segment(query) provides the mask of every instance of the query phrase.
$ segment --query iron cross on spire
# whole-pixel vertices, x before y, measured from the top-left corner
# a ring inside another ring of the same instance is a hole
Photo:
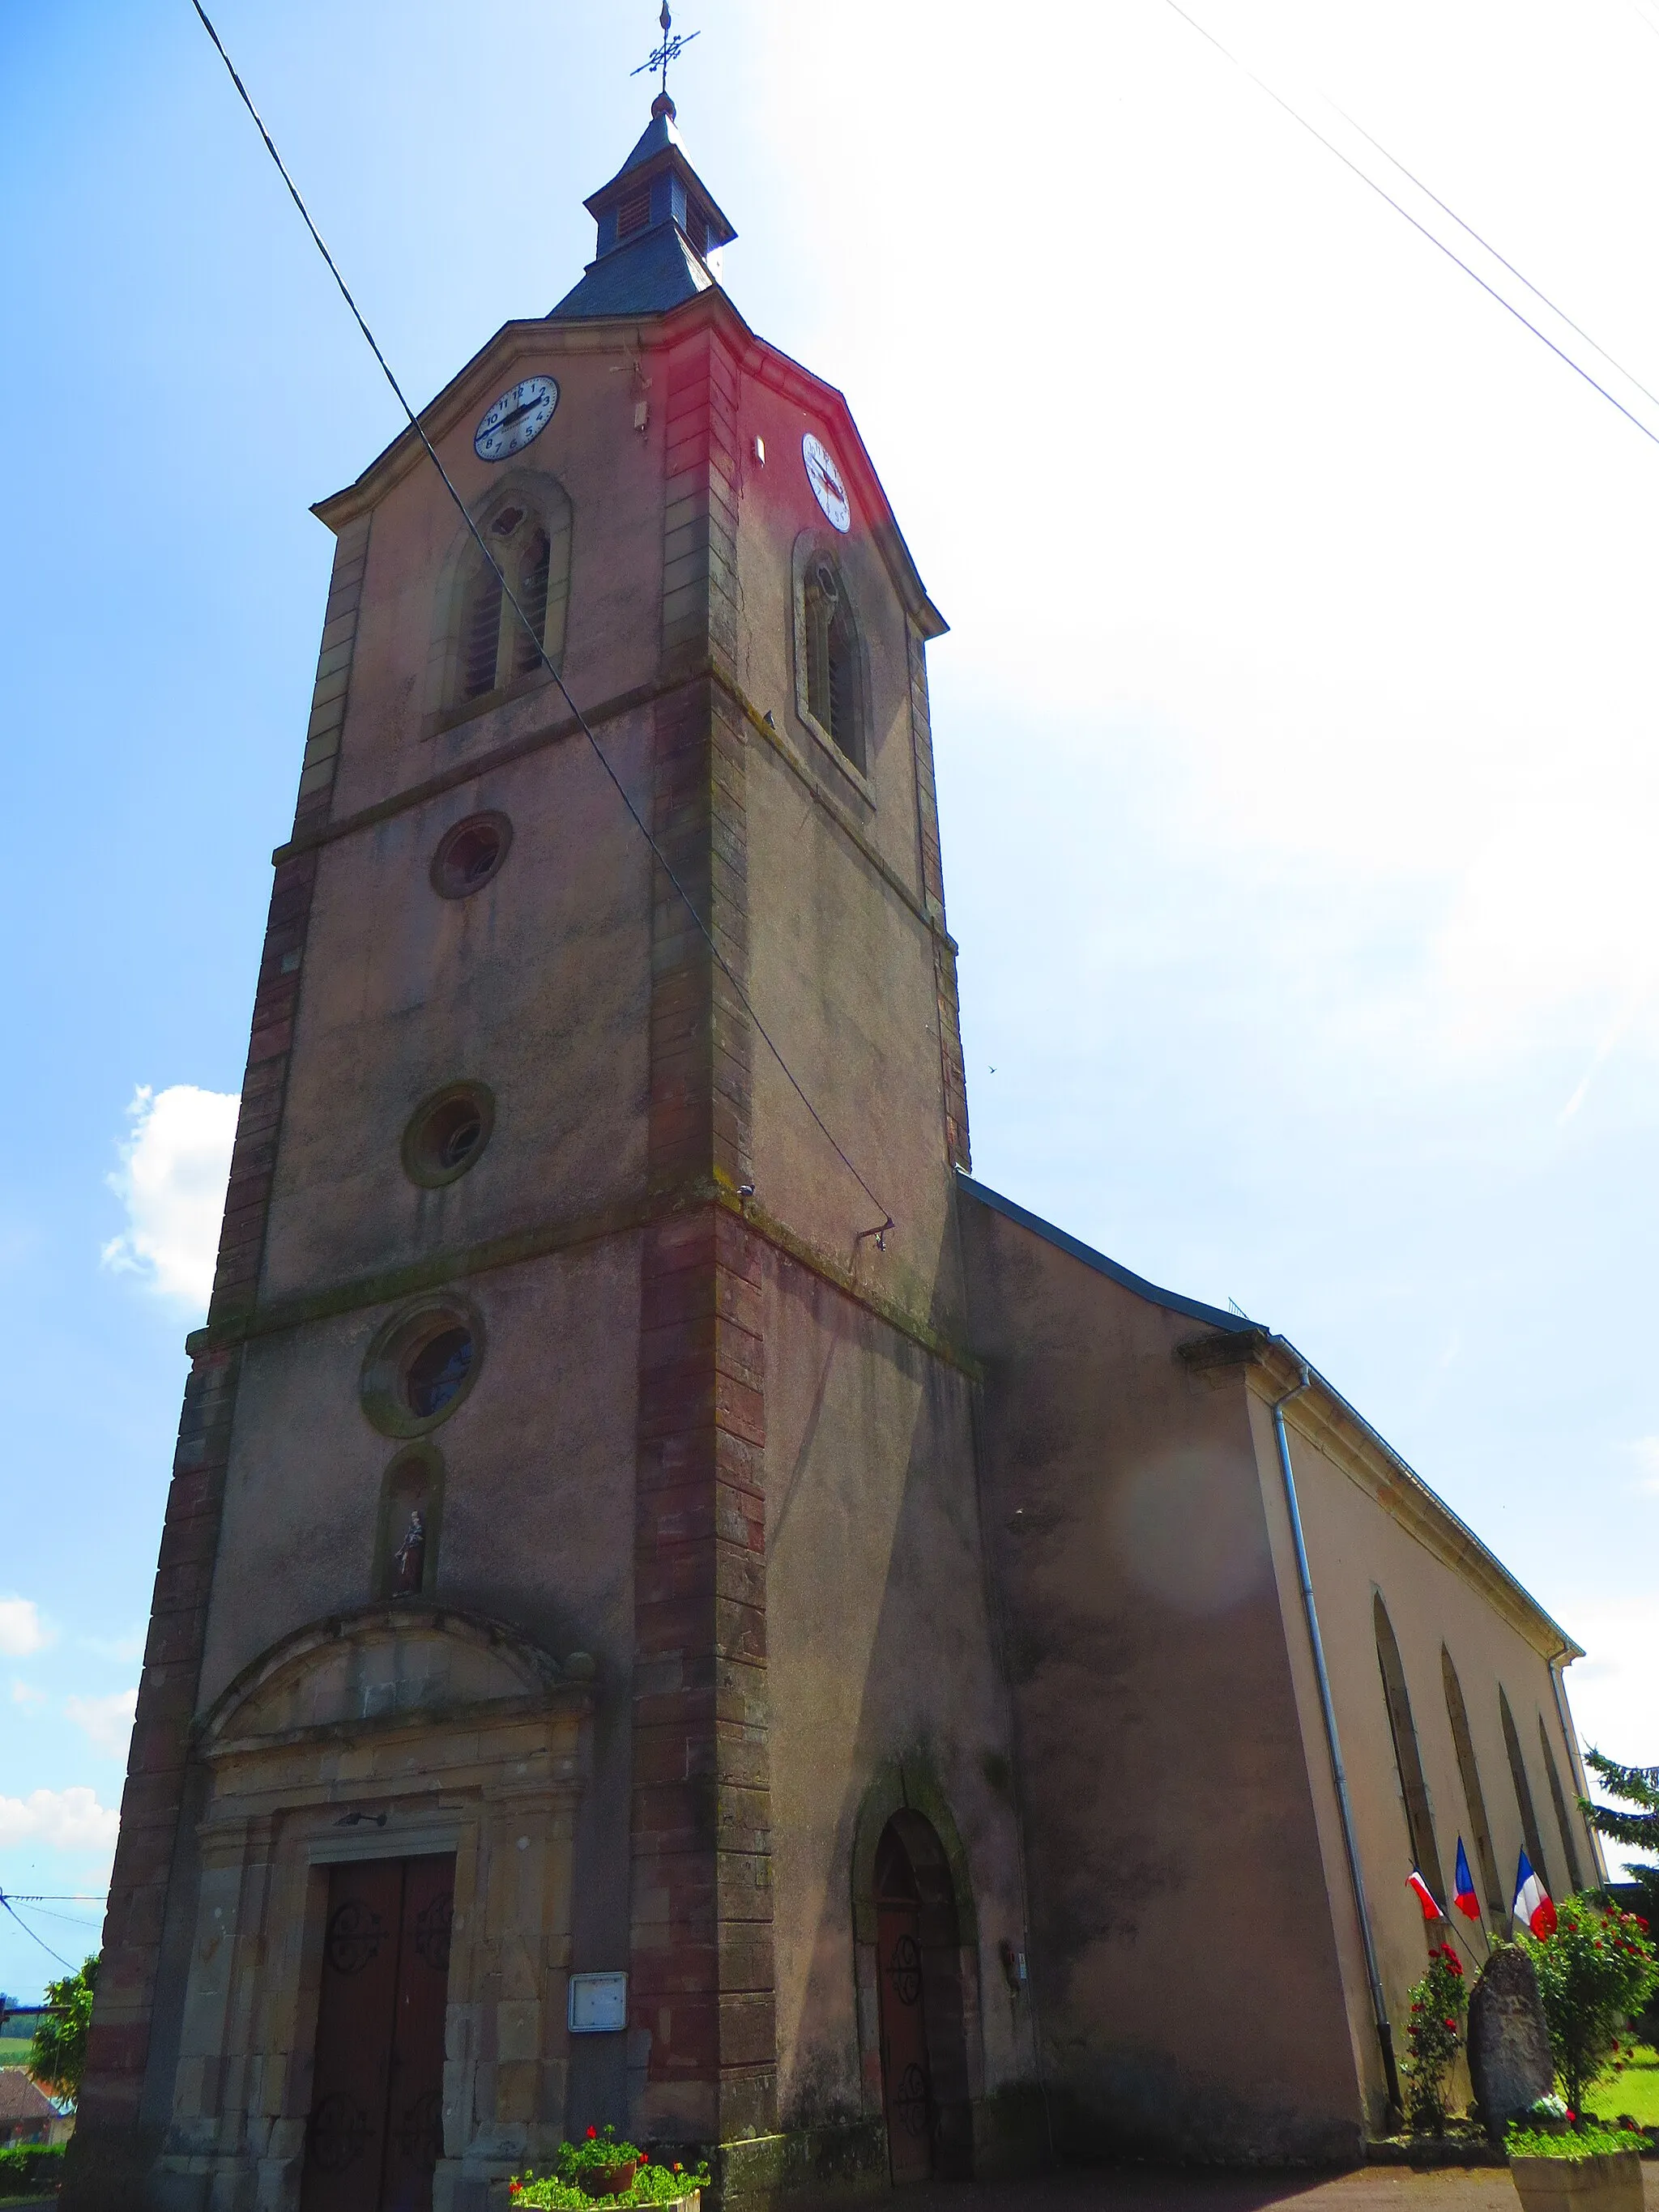
[[[663,34],[662,40],[644,64],[630,73],[636,75],[659,69],[661,73],[661,97],[667,99],[667,75],[669,64],[678,58],[684,47],[701,34],[697,30],[687,34],[672,34],[671,10],[667,0],[664,0],[659,20]]]

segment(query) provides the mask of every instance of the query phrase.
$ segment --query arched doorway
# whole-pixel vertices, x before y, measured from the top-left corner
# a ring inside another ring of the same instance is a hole
[[[939,1836],[924,1816],[907,1808],[890,1817],[877,1844],[873,1881],[883,2101],[891,2178],[895,2184],[923,2180],[934,2174],[964,2179],[971,2169],[971,2120],[967,2068],[960,1931],[950,1867]]]

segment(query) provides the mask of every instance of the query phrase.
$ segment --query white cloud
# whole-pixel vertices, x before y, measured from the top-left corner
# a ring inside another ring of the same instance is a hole
[[[11,1683],[10,1695],[12,1703],[22,1706],[38,1706],[47,1702],[47,1692],[15,1678]]]
[[[1565,1678],[1573,1717],[1582,1743],[1595,1747],[1621,1765],[1647,1765],[1659,1759],[1659,1741],[1655,1735],[1652,1685],[1659,1676],[1659,1590],[1650,1590],[1633,1598],[1589,1596],[1572,1610],[1575,1626],[1588,1656],[1572,1665]],[[1602,1844],[1610,1868],[1642,1856],[1608,1839]],[[1593,1783],[1592,1795],[1604,1795]]]
[[[52,1849],[112,1852],[118,1829],[118,1811],[100,1805],[92,1787],[75,1786],[58,1792],[40,1788],[22,1799],[0,1796],[0,1847],[31,1842]]]
[[[130,1228],[103,1248],[102,1261],[115,1270],[139,1272],[159,1296],[204,1310],[210,1291],[239,1103],[238,1097],[177,1084],[157,1093],[139,1085],[129,1107],[132,1132],[121,1146],[122,1169],[106,1180],[127,1208]]]
[[[33,1601],[14,1596],[0,1598],[0,1653],[10,1656],[25,1656],[42,1650],[50,1640]]]
[[[66,1699],[64,1710],[68,1718],[84,1731],[95,1749],[125,1762],[135,1713],[137,1692],[135,1688],[93,1698],[72,1696]]]

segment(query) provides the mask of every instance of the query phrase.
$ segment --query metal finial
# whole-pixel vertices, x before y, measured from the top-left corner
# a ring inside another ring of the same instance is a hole
[[[662,40],[647,58],[646,62],[629,74],[635,75],[659,70],[661,74],[661,100],[667,102],[667,76],[669,64],[678,58],[684,48],[701,33],[696,31],[685,34],[672,34],[672,18],[668,0],[664,0],[659,20],[663,33]],[[668,112],[673,112],[671,104]]]

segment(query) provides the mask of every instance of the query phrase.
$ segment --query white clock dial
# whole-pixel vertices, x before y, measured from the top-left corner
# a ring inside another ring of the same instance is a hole
[[[815,496],[823,514],[837,531],[844,533],[850,529],[851,510],[843,480],[836,460],[817,436],[809,433],[803,438],[802,449],[806,472]]]
[[[479,420],[474,436],[475,451],[487,462],[499,462],[522,450],[543,431],[557,405],[560,387],[548,376],[535,376],[522,380],[501,396]]]

